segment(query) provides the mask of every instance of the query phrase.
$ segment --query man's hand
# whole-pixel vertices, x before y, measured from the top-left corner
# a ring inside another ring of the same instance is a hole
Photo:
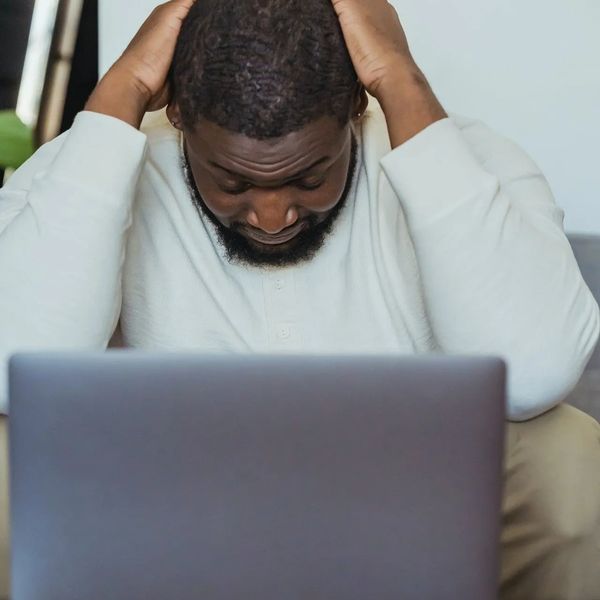
[[[399,68],[403,69],[412,66],[412,59],[405,34],[395,9],[387,0],[331,0],[340,22],[348,50],[359,79],[369,93],[376,98],[389,79]]]
[[[157,110],[164,107],[170,100],[170,92],[167,77],[172,61],[178,36],[183,22],[195,0],[172,0],[156,7],[139,30],[122,55],[102,79],[87,102],[85,109],[116,117],[138,128],[146,111]]]
[[[358,76],[367,91],[379,101],[386,116],[392,147],[398,146],[424,129],[429,125],[447,116],[411,55],[406,36],[396,11],[387,0],[331,0],[339,19],[349,53]]]

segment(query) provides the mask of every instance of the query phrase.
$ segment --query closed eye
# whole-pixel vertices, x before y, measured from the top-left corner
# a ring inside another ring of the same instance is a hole
[[[221,187],[222,191],[228,194],[234,195],[238,195],[243,193],[249,190],[252,186],[250,183],[247,183],[234,187],[231,188]]]
[[[244,193],[253,187],[252,183],[246,183],[233,187],[221,187],[222,191],[228,194],[234,195],[238,195]],[[312,181],[308,182],[299,180],[293,183],[297,188],[309,191],[311,190],[315,190],[322,186],[324,182],[323,180],[316,181]]]
[[[308,190],[313,190],[317,189],[322,186],[324,182],[323,180],[318,180],[320,181],[310,182],[300,182],[296,183],[296,186],[301,189]]]

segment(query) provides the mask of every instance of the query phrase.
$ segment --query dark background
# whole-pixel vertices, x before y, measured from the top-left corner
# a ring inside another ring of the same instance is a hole
[[[33,10],[34,0],[0,0],[0,110],[15,108],[18,95],[20,81],[27,45],[30,26]]]
[[[15,109],[16,105],[26,52],[31,22],[35,0],[0,0],[0,110]],[[98,0],[84,0],[73,61],[61,125],[61,133],[70,127],[76,114],[83,108],[98,79]],[[0,186],[4,175],[0,170]],[[62,6],[69,0],[61,0]]]
[[[61,132],[70,128],[76,114],[81,111],[98,80],[98,0],[85,0],[83,6],[81,20],[72,64],[72,68],[61,127]]]

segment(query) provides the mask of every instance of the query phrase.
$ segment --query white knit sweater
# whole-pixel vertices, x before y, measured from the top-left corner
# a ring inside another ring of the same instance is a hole
[[[91,112],[80,112],[71,130],[39,150],[0,191],[0,382],[0,412],[7,412],[6,361],[14,351],[53,349],[106,349],[120,317],[125,345],[144,349],[187,350],[212,352],[408,354],[434,352],[501,355],[509,364],[509,417],[516,420],[531,418],[560,402],[578,380],[599,335],[598,307],[583,281],[562,228],[562,214],[537,166],[517,146],[475,121],[454,116],[436,123],[391,152],[384,116],[373,102],[358,133],[359,159],[353,190],[325,246],[311,262],[294,267],[269,271],[228,264],[211,225],[198,214],[188,194],[181,168],[180,137],[161,113],[147,119],[141,132],[116,119]]]

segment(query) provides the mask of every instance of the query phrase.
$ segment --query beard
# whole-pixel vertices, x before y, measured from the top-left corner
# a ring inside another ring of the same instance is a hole
[[[357,141],[352,134],[350,163],[344,189],[338,202],[322,222],[318,222],[318,215],[312,215],[303,220],[306,228],[290,241],[272,246],[250,240],[239,232],[245,227],[239,223],[235,223],[228,227],[222,224],[206,205],[198,189],[191,170],[185,148],[182,159],[182,166],[189,193],[200,215],[209,221],[213,226],[220,245],[224,249],[227,259],[230,263],[247,266],[283,268],[311,261],[324,244],[347,201],[354,179],[357,162]]]

